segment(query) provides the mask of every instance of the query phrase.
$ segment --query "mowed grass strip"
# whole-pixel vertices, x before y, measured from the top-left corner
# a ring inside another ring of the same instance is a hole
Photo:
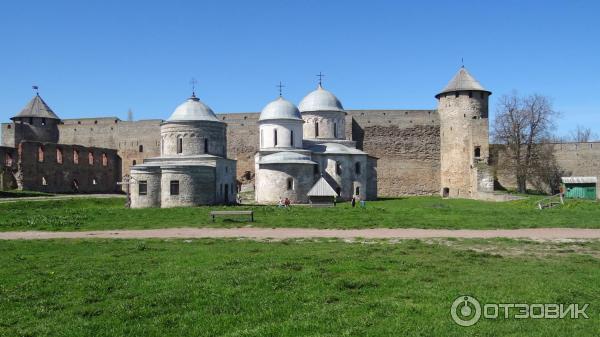
[[[393,244],[387,242],[355,243],[329,242],[270,242],[207,240],[138,241],[134,240],[63,240],[59,241],[13,241],[0,244],[0,336],[360,336],[597,336],[599,326],[600,260],[588,255],[564,253],[548,257],[538,257],[534,254],[510,257],[412,240]],[[514,319],[482,320],[472,327],[460,327],[451,320],[450,307],[456,297],[465,293],[485,303],[591,303],[587,311],[590,319],[570,319],[522,320]],[[503,245],[514,248],[515,240],[490,240],[476,242],[479,247],[490,245],[501,252]],[[600,243],[580,244],[597,253]]]
[[[536,207],[537,198],[501,203],[456,199],[444,199],[437,197],[410,197],[367,202],[367,208],[351,208],[349,203],[340,203],[336,208],[311,208],[307,206],[293,206],[289,209],[279,208],[275,206],[208,206],[188,208],[154,209],[125,209],[123,198],[93,199],[77,199],[38,201],[22,201],[0,204],[0,231],[31,230],[49,230],[53,231],[68,230],[133,229],[179,227],[240,227],[249,225],[259,227],[348,228],[426,228],[473,229],[559,227],[600,228],[600,203],[587,201],[570,201],[560,208],[540,210]],[[246,222],[247,217],[236,219],[219,219],[213,223],[209,215],[210,210],[237,210],[254,209],[256,222],[252,223]]]

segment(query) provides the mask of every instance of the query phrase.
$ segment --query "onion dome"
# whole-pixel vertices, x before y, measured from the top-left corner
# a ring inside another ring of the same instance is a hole
[[[195,96],[195,94],[191,94],[193,95],[183,103],[177,107],[167,121],[219,121],[212,109],[206,105]]]
[[[457,73],[450,81],[442,91],[436,95],[436,98],[443,94],[451,92],[462,91],[483,91],[492,94],[482,86],[463,66]]]
[[[259,121],[279,119],[297,120],[302,121],[301,115],[297,107],[292,103],[282,97],[280,97],[266,105],[261,112],[259,119]]]
[[[21,118],[31,118],[33,117],[51,119],[60,119],[37,93],[36,96],[15,116],[10,119]]]
[[[301,112],[318,111],[344,111],[343,107],[340,101],[330,91],[323,89],[321,85],[319,84],[316,90],[313,91],[303,98],[299,105],[299,109]]]

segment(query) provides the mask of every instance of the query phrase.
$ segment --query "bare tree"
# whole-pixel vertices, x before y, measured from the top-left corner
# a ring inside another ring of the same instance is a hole
[[[593,140],[598,138],[598,136],[589,128],[579,125],[577,125],[576,129],[571,131],[570,134],[570,140],[576,142],[588,142],[593,141]]]
[[[522,193],[527,193],[527,181],[547,165],[547,160],[553,160],[548,156],[553,152],[548,150],[544,146],[552,136],[552,131],[555,127],[555,120],[559,114],[553,108],[549,97],[537,94],[526,96],[520,96],[516,91],[510,94],[500,97],[492,132],[495,142],[506,145],[506,161],[500,164],[514,173],[517,183],[517,190]]]

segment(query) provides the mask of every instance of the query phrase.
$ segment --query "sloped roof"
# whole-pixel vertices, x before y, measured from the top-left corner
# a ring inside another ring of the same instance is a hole
[[[318,144],[313,146],[308,149],[314,153],[335,154],[356,154],[365,155],[366,153],[358,149],[349,147],[343,144],[335,143],[324,143]]]
[[[313,161],[307,156],[299,153],[288,151],[284,151],[275,153],[264,156],[260,159],[259,164],[307,164],[316,165],[317,163]]]
[[[598,183],[597,182],[597,177],[562,177],[561,179],[563,183],[580,184]]]
[[[328,183],[322,176],[313,186],[309,191],[306,196],[332,196],[334,197],[338,195],[335,191]]]
[[[12,118],[35,117],[51,119],[60,119],[37,93],[22,110],[15,116]]]
[[[462,67],[444,88],[436,97],[442,94],[450,92],[461,91],[484,91],[492,94],[487,90],[468,72],[466,68]]]

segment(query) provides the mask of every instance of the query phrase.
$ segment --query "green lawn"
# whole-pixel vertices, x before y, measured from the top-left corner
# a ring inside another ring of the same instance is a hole
[[[203,227],[236,227],[250,225],[260,227],[360,228],[384,227],[393,228],[479,228],[575,227],[600,228],[600,203],[585,201],[570,201],[562,207],[554,209],[538,210],[535,203],[540,197],[501,203],[454,199],[442,199],[438,197],[412,197],[368,202],[366,209],[356,208],[352,209],[348,203],[343,203],[334,208],[312,208],[304,206],[294,206],[290,209],[284,209],[273,206],[209,207],[162,209],[127,209],[123,208],[124,198],[94,199],[71,199],[40,201],[21,201],[10,203],[0,203],[0,231],[23,230],[81,230],[102,229],[184,227],[190,226]],[[254,209],[256,222],[251,224],[242,221],[222,220],[212,223],[208,214],[212,209]]]
[[[494,240],[452,240],[440,243],[416,241],[355,243],[294,241],[266,242],[213,240],[60,240],[56,241],[3,241],[0,246],[0,336],[366,336],[597,336],[600,329],[600,242],[559,244]],[[472,327],[459,327],[450,318],[450,307],[456,296],[471,294],[484,303],[591,303],[587,311],[590,319],[513,319],[481,320]]]

